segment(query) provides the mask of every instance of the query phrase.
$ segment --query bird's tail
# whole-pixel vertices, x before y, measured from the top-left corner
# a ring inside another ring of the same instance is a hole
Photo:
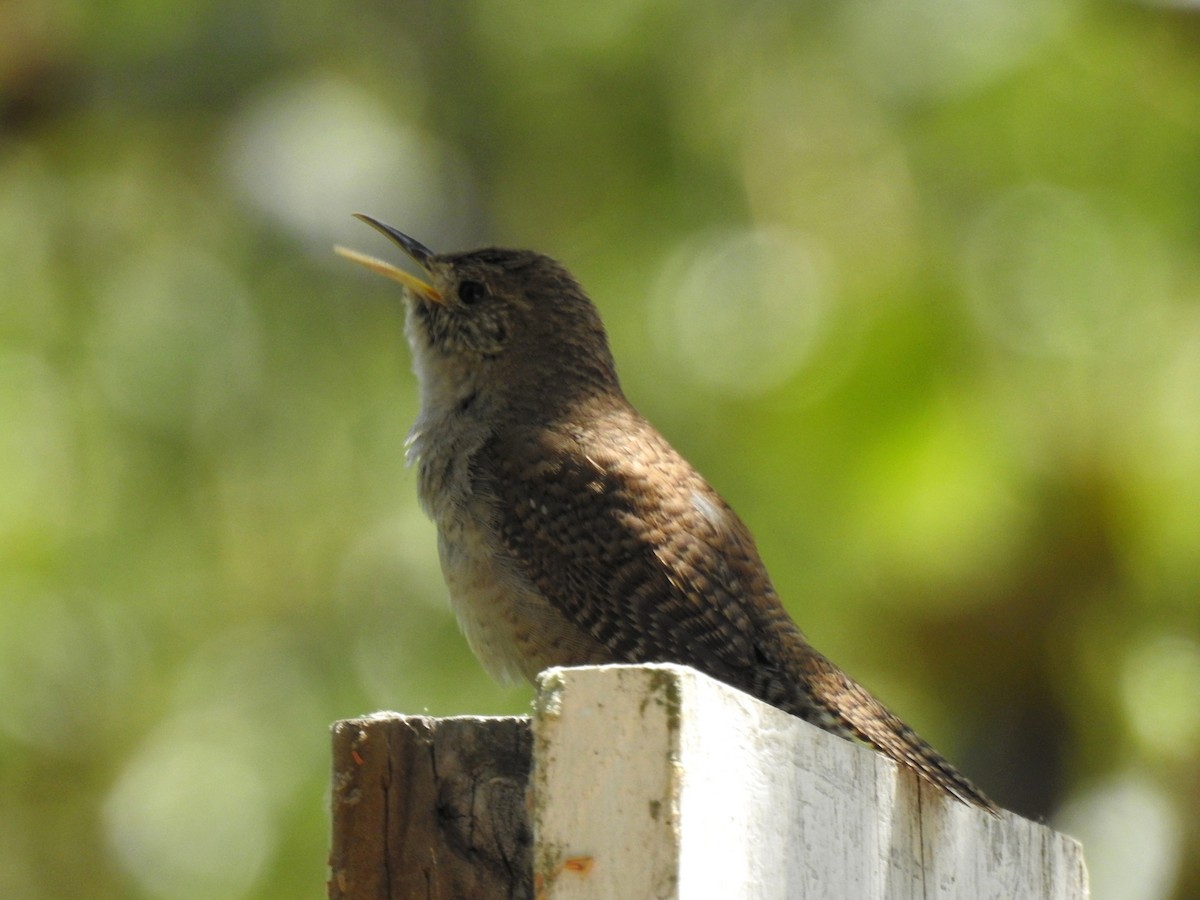
[[[814,651],[805,662],[812,703],[820,712],[813,723],[843,736],[856,738],[911,769],[920,777],[962,802],[979,807],[995,815],[999,812],[995,804],[911,728],[829,660]],[[810,707],[802,717],[814,720]]]

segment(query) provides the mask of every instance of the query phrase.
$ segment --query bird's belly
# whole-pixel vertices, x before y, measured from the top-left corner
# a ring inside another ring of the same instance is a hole
[[[602,645],[582,629],[568,621],[551,603],[522,579],[486,539],[482,528],[467,519],[439,525],[439,554],[452,608],[475,656],[492,677],[502,681],[535,680],[537,674],[548,667],[595,664],[614,661]]]

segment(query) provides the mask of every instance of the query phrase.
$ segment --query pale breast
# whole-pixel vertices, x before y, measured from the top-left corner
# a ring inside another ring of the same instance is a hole
[[[473,653],[492,677],[503,681],[534,680],[539,672],[552,666],[597,664],[614,661],[604,647],[586,632],[565,618],[522,574],[519,561],[509,558],[500,546],[488,499],[473,494],[469,460],[487,439],[486,431],[473,429],[464,416],[449,419],[422,418],[414,429],[412,448],[418,458],[419,494],[423,506],[438,528],[439,557],[452,608]]]
[[[512,561],[499,552],[489,534],[493,532],[472,513],[485,505],[476,500],[463,504],[462,514],[439,521],[439,553],[452,607],[472,651],[490,675],[501,681],[534,680],[539,672],[552,666],[599,664],[613,661],[605,648],[583,630],[570,622],[523,578]]]

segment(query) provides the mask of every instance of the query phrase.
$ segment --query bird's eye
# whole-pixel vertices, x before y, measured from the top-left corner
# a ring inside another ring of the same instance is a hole
[[[457,290],[458,297],[461,302],[466,305],[472,305],[477,303],[486,297],[488,293],[486,286],[481,282],[470,280],[466,280],[459,284]]]

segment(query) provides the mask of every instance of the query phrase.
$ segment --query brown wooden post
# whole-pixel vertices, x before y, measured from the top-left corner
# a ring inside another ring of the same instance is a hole
[[[387,713],[336,722],[333,727],[332,840],[328,894],[331,900],[392,900],[407,898],[430,900],[484,900],[532,897],[531,835],[526,804],[532,742],[528,718],[435,718]]]

